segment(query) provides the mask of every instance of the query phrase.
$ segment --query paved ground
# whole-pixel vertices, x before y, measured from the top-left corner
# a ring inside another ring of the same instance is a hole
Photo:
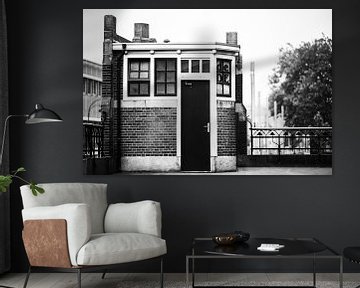
[[[229,175],[332,175],[332,168],[316,167],[241,167],[235,172],[219,172],[215,173],[201,172],[181,172],[159,173],[144,172],[138,173],[123,173],[125,174],[134,175],[132,174],[160,175],[212,175],[216,176]]]

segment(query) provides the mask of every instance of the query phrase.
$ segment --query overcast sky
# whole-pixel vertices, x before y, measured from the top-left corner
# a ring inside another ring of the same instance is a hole
[[[133,37],[134,23],[139,22],[150,24],[150,37],[156,38],[158,43],[168,38],[172,43],[187,42],[226,42],[226,32],[238,32],[238,39],[243,57],[244,89],[244,102],[249,112],[250,106],[250,75],[249,71],[250,61],[255,61],[255,74],[256,96],[261,91],[261,100],[264,104],[270,92],[268,81],[269,76],[276,65],[279,54],[279,49],[289,43],[297,47],[301,42],[307,42],[322,37],[322,33],[332,39],[332,9],[230,9],[204,9],[198,10],[177,9],[83,9],[83,58],[100,63],[102,62],[103,23],[104,15],[110,14],[117,17],[117,33],[131,41]]]

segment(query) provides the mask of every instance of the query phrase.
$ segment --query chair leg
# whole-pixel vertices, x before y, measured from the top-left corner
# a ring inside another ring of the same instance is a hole
[[[163,263],[163,257],[161,257],[160,264],[160,287],[163,288],[164,286],[163,282],[164,282]]]
[[[107,272],[107,270],[104,270],[103,274],[102,275],[101,279],[104,279]]]
[[[24,288],[28,287],[27,286],[28,281],[31,273],[31,265],[30,265],[27,273],[23,287]]]
[[[81,288],[81,269],[77,269],[77,276],[78,288]]]

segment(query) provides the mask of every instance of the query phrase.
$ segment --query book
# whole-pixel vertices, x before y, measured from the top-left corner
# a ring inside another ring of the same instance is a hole
[[[263,243],[258,247],[256,248],[260,251],[276,252],[280,250],[278,249],[284,248],[282,247],[286,247],[284,245],[276,244]]]

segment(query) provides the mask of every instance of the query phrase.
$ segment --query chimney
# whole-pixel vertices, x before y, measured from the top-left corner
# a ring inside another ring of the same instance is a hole
[[[152,38],[149,38],[149,24],[143,23],[135,23],[134,26],[134,37],[132,41],[133,42],[156,42],[156,39]]]
[[[226,44],[231,45],[237,46],[238,45],[237,36],[237,32],[227,32],[226,35]]]
[[[104,18],[104,39],[109,39],[113,40],[116,36],[116,17],[112,15],[105,15]]]
[[[134,38],[149,38],[149,24],[143,23],[135,23],[134,26]]]

